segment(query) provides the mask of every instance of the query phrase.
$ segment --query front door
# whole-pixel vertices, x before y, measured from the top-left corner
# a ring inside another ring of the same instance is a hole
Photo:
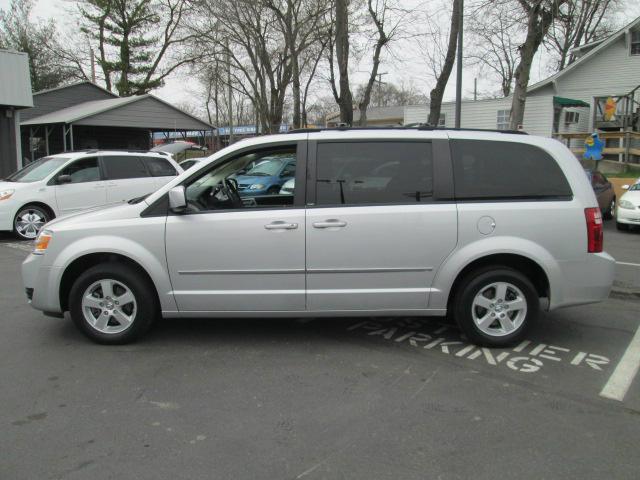
[[[327,141],[318,143],[309,166],[311,171],[310,206],[307,211],[307,304],[310,311],[378,310],[389,311],[423,310],[427,308],[433,278],[439,266],[456,245],[458,221],[454,202],[438,202],[434,197],[434,161],[431,142],[421,141]]]
[[[97,157],[81,158],[73,162],[68,165],[63,169],[59,173],[53,180],[59,217],[81,210],[93,207],[101,206],[106,203],[106,186],[101,176]],[[63,175],[67,175],[71,178],[71,182],[67,183],[59,183],[58,178]]]
[[[236,176],[262,157],[281,158],[284,162],[302,154],[307,145],[303,142],[298,144],[286,144],[266,150],[247,149],[221,161],[184,182],[189,207],[181,214],[169,213],[166,226],[166,253],[174,294],[179,310],[186,312],[305,311],[305,216],[303,202],[304,175],[298,179],[293,195],[281,195],[276,192],[266,192],[262,195],[238,193]]]

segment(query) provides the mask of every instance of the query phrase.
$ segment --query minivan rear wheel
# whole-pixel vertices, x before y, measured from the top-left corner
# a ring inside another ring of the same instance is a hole
[[[155,291],[149,280],[134,268],[120,263],[103,263],[90,268],[80,275],[71,288],[69,296],[69,306],[72,319],[78,328],[90,339],[100,344],[124,344],[134,341],[147,331],[158,314],[159,309]]]
[[[462,282],[454,298],[453,310],[455,319],[461,329],[472,343],[490,347],[503,347],[511,345],[523,339],[529,329],[536,320],[539,312],[539,299],[534,286],[526,276],[511,268],[494,266],[472,272]]]

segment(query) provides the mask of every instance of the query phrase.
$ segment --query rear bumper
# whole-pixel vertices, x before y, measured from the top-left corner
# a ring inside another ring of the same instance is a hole
[[[608,298],[615,276],[615,259],[605,252],[594,254],[587,254],[585,260],[581,261],[560,262],[560,270],[562,274],[560,285],[556,288],[552,285],[549,308],[551,310],[562,307],[600,302]]]

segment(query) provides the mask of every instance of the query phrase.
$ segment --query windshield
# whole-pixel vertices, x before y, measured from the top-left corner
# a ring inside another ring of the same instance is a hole
[[[636,183],[636,184],[631,185],[628,190],[631,191],[640,191],[640,183]]]
[[[44,157],[31,163],[9,176],[4,180],[11,182],[15,182],[28,183],[42,180],[52,173],[69,160],[67,157]]]
[[[270,159],[262,161],[253,167],[244,174],[246,176],[274,176],[278,174],[283,164],[283,160],[277,159]]]
[[[151,151],[158,152],[165,152],[173,154],[177,154],[189,149],[194,148],[195,144],[187,142],[174,142],[172,143],[162,144],[151,149]]]

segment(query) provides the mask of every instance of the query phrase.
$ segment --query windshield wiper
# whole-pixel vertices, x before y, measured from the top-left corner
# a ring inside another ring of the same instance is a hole
[[[149,196],[151,194],[146,194],[129,200],[127,203],[131,205],[140,203],[141,202]]]

